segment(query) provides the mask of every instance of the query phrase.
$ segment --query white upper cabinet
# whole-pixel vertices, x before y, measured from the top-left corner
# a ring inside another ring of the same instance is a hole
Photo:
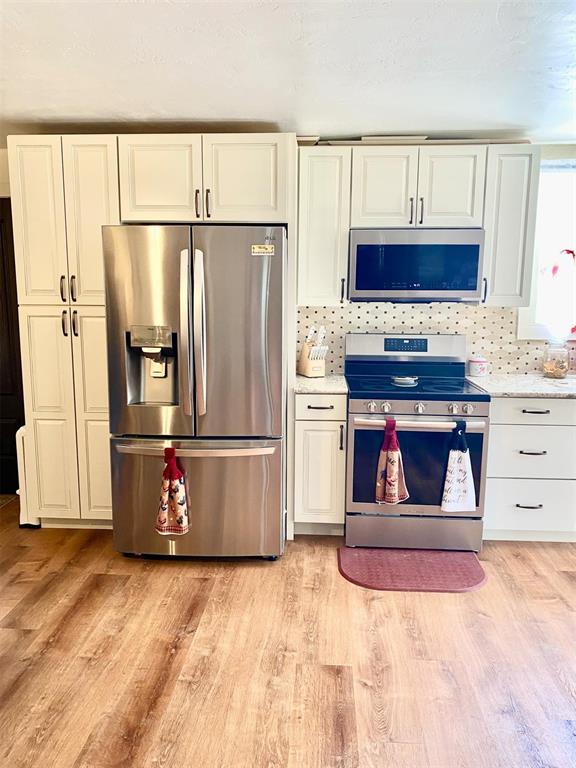
[[[10,180],[18,298],[19,304],[61,304],[68,300],[67,287],[68,275],[61,145],[61,136],[9,136],[8,140]]]
[[[38,517],[79,518],[79,499],[74,394],[74,380],[72,374],[72,358],[70,308],[24,306],[19,309],[25,410],[27,431],[26,472],[26,490],[29,506]]]
[[[290,212],[295,160],[296,143],[294,134],[204,134],[203,140],[204,217],[206,221],[253,222],[268,222],[281,223],[288,220]]]
[[[415,225],[418,175],[418,147],[389,146],[375,147],[353,147],[351,218],[351,227],[407,227]]]
[[[443,227],[450,228],[481,227],[483,222],[485,173],[486,169],[486,146],[467,145],[463,144],[450,146],[421,146],[419,155],[417,225],[425,227]]]
[[[73,303],[104,305],[104,280],[101,225],[119,224],[119,204],[117,147],[116,136],[97,135],[62,136],[69,275],[69,298]]]
[[[508,144],[489,146],[486,184],[484,274],[487,285],[487,303],[500,306],[528,306],[530,301],[539,175],[540,148],[532,145],[515,145]]]
[[[300,148],[299,153],[299,221],[298,244],[298,301],[299,305],[324,306],[336,305],[345,301],[347,275],[350,202],[351,147],[336,147],[322,146]]]
[[[122,222],[184,222],[202,219],[202,136],[193,134],[135,134],[118,136],[120,183],[121,216]]]
[[[106,332],[104,307],[82,307],[73,311],[71,320],[78,452],[79,481],[81,517],[85,519],[111,519],[112,515],[108,407]]]

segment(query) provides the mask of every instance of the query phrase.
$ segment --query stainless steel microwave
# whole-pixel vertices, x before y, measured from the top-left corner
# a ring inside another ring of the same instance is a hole
[[[349,287],[350,301],[481,301],[484,236],[484,229],[350,229]]]

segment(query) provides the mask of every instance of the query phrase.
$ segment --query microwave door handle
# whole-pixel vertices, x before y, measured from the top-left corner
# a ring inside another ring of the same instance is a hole
[[[185,249],[180,252],[180,330],[179,337],[180,379],[181,397],[184,413],[187,417],[192,415],[191,390],[189,328],[190,330],[189,303],[189,276],[190,272],[189,261],[189,250]]]
[[[196,407],[198,416],[205,415],[207,410],[206,397],[206,311],[204,265],[204,254],[200,249],[194,249],[194,308],[193,312],[194,318],[194,362],[196,374]]]

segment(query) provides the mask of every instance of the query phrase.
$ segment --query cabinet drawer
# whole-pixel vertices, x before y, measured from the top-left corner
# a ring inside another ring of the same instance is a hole
[[[576,480],[535,480],[497,479],[487,479],[484,524],[485,530],[560,532],[576,532]]]
[[[495,425],[491,427],[488,455],[488,477],[509,478],[527,478],[576,479],[576,427],[566,426]]]
[[[536,424],[559,425],[576,425],[576,399],[547,398],[493,398],[491,405],[491,424]]]
[[[346,395],[334,394],[296,394],[295,413],[296,420],[315,420],[346,421]]]

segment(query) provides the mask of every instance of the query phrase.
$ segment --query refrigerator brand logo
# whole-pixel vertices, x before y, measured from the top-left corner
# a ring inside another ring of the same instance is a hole
[[[267,244],[253,244],[251,247],[251,256],[273,256],[275,252],[275,246]]]

